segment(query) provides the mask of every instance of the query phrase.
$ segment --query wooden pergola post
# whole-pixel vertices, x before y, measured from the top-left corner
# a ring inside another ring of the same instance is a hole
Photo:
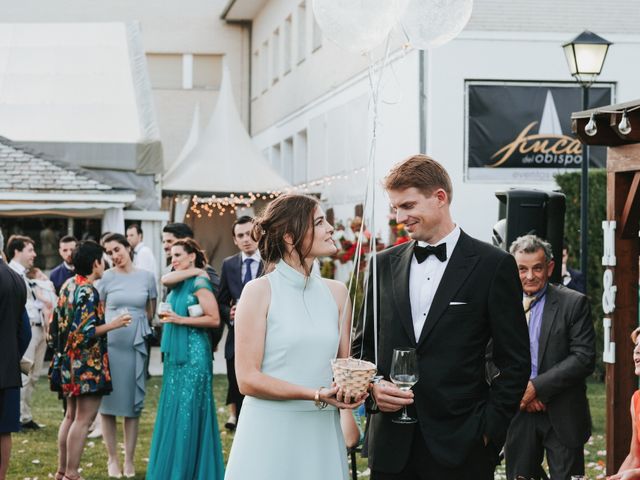
[[[628,335],[638,326],[639,253],[640,203],[640,112],[633,111],[628,114],[634,129],[626,135],[620,133],[617,126],[624,111],[640,107],[640,100],[576,113],[572,115],[574,131],[585,144],[608,146],[607,167],[607,218],[603,225],[605,250],[603,254],[604,284],[603,304],[604,316],[602,320],[605,329],[603,361],[606,365],[606,471],[609,476],[617,471],[628,453],[632,429],[630,414],[630,399],[638,385],[632,357],[633,346]],[[586,136],[583,129],[593,113],[599,131],[593,136]]]

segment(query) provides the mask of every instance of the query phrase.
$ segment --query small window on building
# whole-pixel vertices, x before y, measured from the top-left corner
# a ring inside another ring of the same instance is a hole
[[[222,70],[222,64],[223,60],[221,55],[201,54],[193,54],[193,89],[209,89],[216,90],[220,89]]]
[[[286,74],[291,71],[292,63],[292,52],[293,48],[292,35],[292,19],[291,15],[286,18],[284,26],[283,35],[283,73]]]
[[[271,147],[271,155],[270,162],[273,168],[279,173],[281,173],[282,165],[281,148],[280,144],[276,144]]]
[[[183,81],[182,83],[183,68],[182,64],[184,55],[180,54],[149,53],[146,55],[150,82],[153,89],[182,89]]]
[[[306,183],[307,181],[308,166],[307,149],[307,130],[302,130],[296,134],[294,144],[294,153],[293,176],[293,183],[296,184]]]
[[[261,71],[260,75],[261,79],[261,90],[263,93],[266,92],[269,86],[269,42],[267,41],[262,44],[261,59]]]
[[[315,51],[321,47],[323,42],[323,38],[322,31],[319,25],[316,20],[315,15],[312,14],[313,22],[313,30],[312,47],[312,51]]]
[[[298,51],[297,62],[300,63],[306,58],[307,48],[307,25],[306,4],[304,1],[300,3],[297,9],[297,27]]]
[[[293,138],[291,137],[282,142],[281,169],[281,175],[289,182],[293,182]]]
[[[252,100],[256,99],[260,91],[261,86],[260,79],[260,67],[259,69],[261,59],[259,50],[255,50],[253,54],[253,65],[252,92]]]
[[[276,83],[278,81],[280,72],[280,66],[279,64],[280,60],[280,47],[281,49],[280,40],[280,33],[279,29],[276,29],[273,34],[272,45],[272,83]]]

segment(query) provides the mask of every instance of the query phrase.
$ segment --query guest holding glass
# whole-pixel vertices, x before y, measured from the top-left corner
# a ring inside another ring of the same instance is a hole
[[[162,309],[159,315],[164,327],[160,350],[164,355],[163,382],[153,434],[146,480],[186,479],[222,480],[224,475],[223,457],[212,390],[213,379],[211,346],[207,329],[218,326],[220,322],[218,308],[209,278],[203,270],[207,264],[205,256],[197,242],[192,239],[183,239],[175,242],[171,248],[171,265],[173,270],[162,277],[163,284],[172,287],[167,299],[172,309]]]
[[[314,261],[317,257],[334,255],[337,250],[332,237],[333,230],[316,198],[300,195],[283,195],[271,202],[255,225],[254,234],[267,274],[249,282],[244,287],[235,315],[236,371],[240,391],[246,396],[227,467],[227,480],[298,480],[346,480],[348,476],[346,448],[340,425],[339,408],[356,408],[364,401],[366,393],[351,403],[332,383],[331,359],[348,356],[351,306],[346,286],[341,282],[321,278]]]
[[[102,432],[108,455],[108,477],[120,478],[123,472],[125,477],[130,478],[135,477],[134,457],[139,427],[139,418],[142,411],[146,392],[145,386],[146,374],[145,366],[148,355],[145,338],[151,335],[150,322],[154,315],[154,306],[157,295],[154,274],[148,270],[136,268],[133,263],[131,246],[123,234],[113,233],[103,239],[105,250],[112,262],[113,268],[105,272],[98,287],[100,298],[105,308],[105,320],[107,324],[124,312],[132,315],[130,328],[111,331],[107,336],[113,390],[109,396],[103,398],[100,408]],[[124,417],[124,435],[125,455],[124,466],[121,471],[118,455],[116,417]]]
[[[58,304],[53,314],[50,330],[50,346],[53,352],[49,375],[51,389],[67,399],[67,409],[58,433],[59,462],[55,480],[76,480],[81,478],[78,469],[88,430],[96,415],[103,395],[108,394],[112,389],[106,338],[107,332],[127,326],[131,319],[130,315],[120,315],[112,320],[109,324],[105,324],[98,293],[93,284],[104,273],[103,248],[93,241],[82,241],[72,255],[76,275],[68,280],[61,289]]]

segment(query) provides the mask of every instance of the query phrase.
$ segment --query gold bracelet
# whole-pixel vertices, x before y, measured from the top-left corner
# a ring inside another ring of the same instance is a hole
[[[320,400],[320,390],[326,387],[320,387],[315,391],[314,398],[314,403],[317,408],[321,410],[322,409],[326,408],[328,405],[328,403]]]

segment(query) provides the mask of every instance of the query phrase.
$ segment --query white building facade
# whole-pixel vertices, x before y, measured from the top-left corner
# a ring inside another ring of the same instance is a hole
[[[560,169],[530,170],[528,175],[471,175],[468,168],[469,86],[476,84],[530,86],[544,90],[553,86],[574,87],[561,46],[587,28],[613,42],[598,82],[611,90],[611,103],[640,98],[640,86],[635,80],[640,68],[634,60],[640,52],[640,38],[636,26],[640,17],[638,2],[615,1],[607,5],[607,15],[595,1],[535,1],[476,0],[471,20],[459,37],[440,48],[424,52],[402,49],[403,40],[397,31],[392,38],[390,60],[381,82],[375,177],[380,180],[395,162],[422,150],[445,165],[454,183],[453,216],[469,234],[488,241],[499,212],[495,192],[515,187],[549,189],[557,188],[551,176]],[[224,13],[225,20],[251,23],[251,132],[256,143],[277,170],[295,186],[321,182],[310,190],[321,191],[326,206],[335,209],[336,219],[345,221],[354,215],[354,205],[363,202],[365,178],[361,169],[367,165],[372,128],[372,115],[367,57],[344,51],[322,36],[313,16],[311,0],[231,0]],[[382,190],[377,188],[375,230],[386,238],[389,209]],[[547,108],[542,102],[535,119],[540,122]],[[383,56],[383,46],[371,53],[377,61]],[[571,136],[570,128],[563,126],[561,134]],[[561,123],[569,123],[558,107]],[[570,111],[583,110],[578,101]],[[556,105],[547,105],[553,113]]]

